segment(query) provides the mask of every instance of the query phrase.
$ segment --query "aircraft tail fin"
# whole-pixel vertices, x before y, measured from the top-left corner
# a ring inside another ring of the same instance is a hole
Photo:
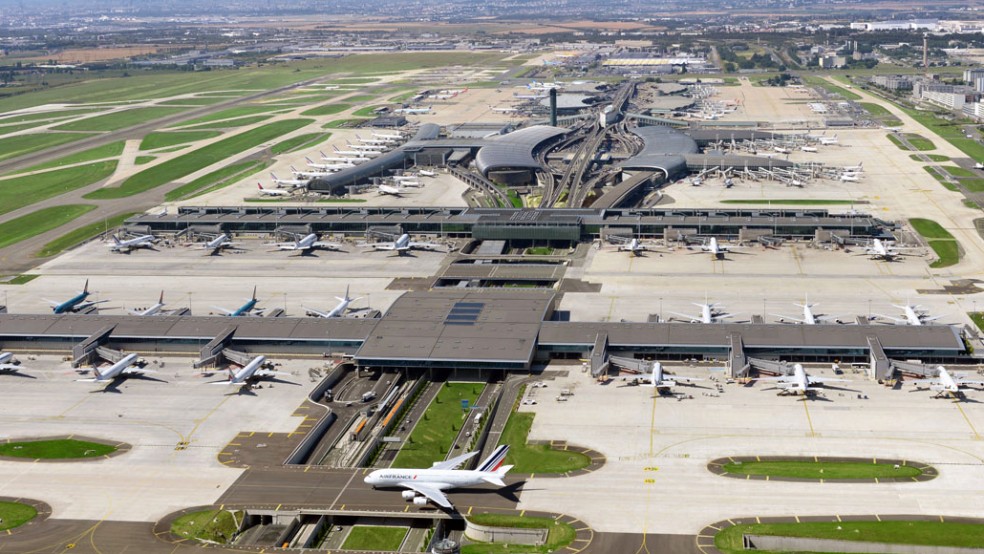
[[[305,156],[304,158],[306,162],[310,165],[313,165],[314,163],[309,157]]]
[[[89,281],[88,278],[85,282],[83,290],[83,293],[88,293],[88,287]]]
[[[164,292],[162,289],[162,291],[159,298],[159,303],[162,304],[164,303]]]
[[[259,191],[260,190],[264,190],[261,183],[257,183]]]
[[[503,465],[497,469],[490,475],[483,476],[483,481],[501,487],[505,486],[503,479],[507,472],[512,469],[513,465]]]
[[[509,445],[499,445],[488,458],[481,463],[477,470],[481,472],[494,473],[498,475],[509,449]],[[507,470],[513,466],[506,466],[506,472]]]
[[[113,239],[115,245],[119,245],[122,243],[116,235],[112,235],[112,239]]]
[[[256,301],[257,297],[256,299],[257,286],[255,285],[254,284],[254,289],[251,298],[251,300]]]

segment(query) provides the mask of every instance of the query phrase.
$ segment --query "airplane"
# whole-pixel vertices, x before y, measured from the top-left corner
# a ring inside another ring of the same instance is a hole
[[[844,379],[816,377],[808,375],[800,363],[793,366],[794,371],[792,375],[785,375],[776,377],[756,378],[757,381],[776,382],[781,394],[787,395],[790,394],[807,396],[820,390],[824,383],[833,382],[848,382]]]
[[[377,190],[380,194],[401,197],[404,192],[402,188],[403,183],[398,183],[394,186],[383,184],[378,185]]]
[[[15,363],[13,353],[9,352],[0,352],[0,371],[12,372],[21,370],[26,368],[21,367],[19,363]]]
[[[526,87],[530,90],[537,91],[548,91],[551,89],[557,89],[559,90],[563,87],[560,84],[551,82],[547,83],[538,82],[534,80]]]
[[[984,380],[969,379],[963,374],[951,374],[942,366],[937,366],[938,375],[936,378],[915,380],[911,383],[917,388],[927,388],[937,393],[936,397],[947,396],[952,396],[956,398],[963,397],[963,392],[959,389],[964,386],[973,385],[979,386],[984,385]]]
[[[214,255],[219,253],[226,248],[234,248],[235,244],[230,239],[228,235],[223,233],[203,244],[202,248],[210,251],[209,254]]]
[[[61,314],[78,312],[97,304],[108,302],[109,300],[92,301],[86,302],[86,300],[91,294],[88,290],[88,278],[84,284],[84,289],[75,296],[63,302],[58,302],[44,299],[52,305],[53,314]]]
[[[140,316],[148,316],[161,315],[166,313],[161,309],[165,306],[164,299],[164,293],[162,290],[158,302],[152,306],[143,310],[128,310],[131,315]]]
[[[818,140],[821,145],[834,145],[839,144],[838,140],[837,135],[834,135],[830,137],[821,136]]]
[[[291,166],[291,170],[296,176],[307,179],[317,179],[331,176],[342,169],[320,170],[313,170],[307,171],[299,170]]]
[[[443,247],[437,244],[431,243],[415,242],[411,240],[409,234],[404,233],[392,242],[386,242],[374,243],[371,245],[374,250],[395,251],[400,255],[404,255],[410,251],[416,249],[436,251],[440,251]]]
[[[903,317],[901,318],[878,314],[874,314],[875,316],[894,321],[901,324],[916,326],[920,326],[942,318],[943,316],[930,317],[922,307],[918,305],[905,304],[907,305],[892,305],[901,310]]]
[[[228,310],[224,308],[214,306],[212,307],[231,317],[258,315],[262,313],[263,309],[254,309],[258,303],[258,299],[256,297],[256,286],[254,286],[253,295],[241,306],[234,310]]]
[[[154,244],[160,240],[153,235],[141,235],[134,238],[121,241],[116,235],[112,235],[113,243],[109,247],[112,252],[130,253],[133,250],[139,248],[146,248],[153,249]]]
[[[893,261],[897,258],[910,255],[902,252],[893,244],[884,242],[879,239],[875,238],[870,246],[865,248],[865,254],[870,256],[874,260],[880,259],[889,262]]]
[[[345,162],[324,164],[316,163],[308,157],[304,158],[309,167],[319,170],[333,171],[355,167],[355,164]]]
[[[418,174],[422,176],[431,177],[436,177],[437,173],[435,172],[424,170],[418,170]]]
[[[336,243],[319,241],[316,233],[311,233],[296,241],[289,243],[278,244],[277,250],[282,251],[299,251],[303,253],[307,253],[316,249],[324,249],[337,251],[342,249],[344,245]]]
[[[335,297],[340,303],[326,313],[315,309],[305,308],[307,315],[323,318],[333,318],[343,316],[347,311],[350,304],[355,301],[362,298],[349,298],[349,287],[347,286],[344,297]]]
[[[853,182],[855,183],[860,182],[859,176],[857,174],[849,173],[840,174],[839,181],[844,182]]]
[[[288,375],[287,373],[268,370],[262,367],[266,360],[265,356],[260,355],[252,359],[248,364],[237,371],[233,371],[230,367],[228,380],[212,382],[209,384],[216,385],[229,385],[248,386],[254,384],[257,380],[267,377],[273,377],[281,375]]]
[[[389,145],[394,144],[397,142],[395,139],[383,138],[374,138],[372,137],[368,138],[364,138],[357,134],[356,133],[356,137],[359,142],[366,144]]]
[[[517,94],[519,93],[514,93],[514,98],[518,99],[529,100],[537,100],[546,98],[548,96],[545,94],[540,94],[536,93],[527,95]]]
[[[432,105],[427,107],[417,108],[401,108],[394,110],[394,113],[409,114],[421,114],[430,113],[432,109]]]
[[[705,303],[693,303],[693,305],[701,308],[701,314],[698,316],[674,312],[669,313],[689,319],[691,323],[700,323],[707,324],[718,323],[722,320],[734,317],[737,314],[723,313],[717,309],[717,303],[707,303],[705,299]]]
[[[650,246],[641,242],[638,238],[632,238],[631,240],[618,246],[618,252],[626,251],[629,252],[634,256],[641,256],[643,252],[650,251]]]
[[[281,179],[276,176],[274,172],[269,172],[273,182],[279,187],[282,185],[291,186],[289,187],[295,188],[305,186],[309,183],[309,179]]]
[[[494,113],[515,113],[519,111],[518,108],[512,107],[499,107],[488,105],[489,109]]]
[[[474,470],[461,470],[455,469],[478,453],[476,452],[467,453],[445,461],[435,463],[432,467],[425,469],[383,469],[372,471],[363,481],[374,488],[402,488],[409,489],[401,493],[405,500],[419,506],[425,506],[429,501],[443,508],[453,509],[453,505],[443,491],[454,488],[469,487],[485,483],[504,487],[503,477],[513,466],[502,464],[508,451],[508,445],[500,445]]]
[[[92,368],[94,378],[77,379],[76,382],[83,382],[102,383],[118,381],[132,375],[142,375],[146,373],[155,373],[154,371],[142,369],[139,365],[139,355],[135,353],[131,353],[114,363],[106,370],[102,371],[95,367]]]
[[[806,146],[801,146],[801,151],[809,153],[818,153],[819,151],[816,147]]]
[[[733,247],[724,246],[720,245],[715,237],[710,237],[710,239],[705,243],[700,246],[702,251],[711,253],[716,259],[723,259],[726,253],[732,252]]]
[[[675,375],[670,376],[663,373],[663,369],[661,363],[657,362],[653,362],[653,367],[650,382],[640,386],[651,387],[658,389],[669,389],[680,383],[692,384],[698,381],[703,381],[703,379],[686,377]]]
[[[357,144],[345,143],[349,148],[353,148],[360,151],[367,152],[373,152],[379,154],[386,150],[390,148],[384,145],[366,144]]]
[[[791,151],[786,148],[778,146],[775,146],[774,149],[777,153],[785,154],[789,154],[790,152]]]
[[[381,153],[361,150],[341,150],[334,146],[333,147],[336,154],[354,156],[362,158],[372,158],[377,156]]]
[[[856,166],[851,166],[842,168],[845,172],[852,173],[859,173],[863,171],[863,162],[858,162],[860,163]]]
[[[288,191],[277,189],[267,189],[263,188],[259,182],[258,184],[259,193],[261,196],[280,197],[287,197],[292,194]]]
[[[372,135],[379,138],[383,138],[401,140],[406,137],[401,133],[397,132],[390,134],[379,133],[373,132]]]
[[[798,318],[776,314],[772,314],[777,317],[778,317],[780,322],[792,321],[793,322],[808,325],[815,325],[823,323],[825,320],[834,319],[830,316],[826,316],[821,314],[817,314],[813,312],[813,307],[817,305],[809,303],[807,295],[804,304],[794,304],[802,309],[802,317]]]
[[[327,156],[325,153],[321,152],[321,158],[323,161],[332,162],[343,163],[355,165],[359,165],[363,163],[368,161],[368,159],[359,157],[337,156],[333,157],[331,156]]]

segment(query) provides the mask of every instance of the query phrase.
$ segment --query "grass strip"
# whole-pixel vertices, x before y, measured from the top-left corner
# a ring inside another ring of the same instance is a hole
[[[38,274],[20,274],[22,275],[17,275],[5,281],[2,281],[2,284],[9,285],[23,285],[41,276]]]
[[[377,115],[376,110],[382,106],[366,106],[355,111],[352,115],[359,117],[374,117]]]
[[[322,129],[327,129],[348,128],[355,127],[369,120],[365,118],[348,118],[350,119],[335,120],[322,125]]]
[[[430,467],[435,462],[444,460],[451,448],[467,412],[462,409],[462,401],[467,399],[470,407],[474,405],[485,385],[480,383],[455,383],[445,382],[437,395],[414,427],[412,432],[392,464],[392,468],[405,468]]]
[[[207,541],[226,545],[234,536],[238,530],[237,523],[242,521],[243,512],[233,512],[226,510],[204,510],[185,514],[176,519],[171,526],[171,532],[176,535],[185,538]]]
[[[928,239],[945,239],[954,240],[953,235],[935,221],[927,219],[917,218],[913,218],[908,221],[917,233]]]
[[[279,155],[295,151],[304,148],[314,147],[331,137],[331,133],[307,133],[279,142],[271,147],[271,152],[275,155]]]
[[[134,161],[135,165],[144,165],[153,161],[158,158],[155,156],[137,156]]]
[[[301,116],[316,116],[333,115],[347,110],[351,108],[352,104],[340,103],[335,104],[329,103],[301,112]]]
[[[886,108],[878,104],[873,103],[869,102],[859,102],[858,104],[864,109],[871,115],[875,117],[889,116],[892,114]]]
[[[121,155],[125,145],[125,141],[118,141],[80,152],[56,160],[33,166],[17,173],[33,172],[70,165],[116,157]]]
[[[930,160],[936,162],[946,162],[951,160],[948,156],[937,154],[913,154],[909,157],[915,161],[922,161],[921,156],[925,156]]]
[[[957,241],[953,240],[931,240],[927,242],[939,259],[929,264],[930,268],[945,268],[957,264],[959,260],[959,245]]]
[[[290,119],[268,124],[224,139],[144,170],[130,177],[117,187],[100,189],[86,195],[85,198],[100,199],[119,198],[141,193],[181,178],[215,163],[220,160],[224,160],[287,133],[308,125],[313,120],[305,119]]]
[[[170,107],[149,107],[147,108],[136,108],[69,122],[52,128],[53,130],[70,131],[84,131],[105,132],[119,130],[172,115],[186,110],[184,108]]]
[[[951,183],[943,176],[938,173],[937,169],[933,166],[923,166],[923,169],[927,172],[938,182],[947,189],[953,191],[959,191],[958,187]]]
[[[384,551],[398,551],[409,531],[407,527],[357,525],[352,528],[341,546],[341,550]]]
[[[117,448],[111,445],[73,439],[57,439],[51,440],[13,442],[0,444],[0,455],[14,457],[32,459],[71,459],[101,457],[115,452]]]
[[[32,506],[16,502],[8,502],[4,501],[0,503],[0,531],[16,528],[35,518],[37,514],[37,510]]]
[[[278,105],[271,104],[269,105],[254,105],[238,106],[196,118],[184,121],[178,124],[184,126],[238,118],[270,112],[285,107]]]
[[[40,251],[36,253],[35,257],[42,258],[51,257],[76,246],[98,235],[120,226],[125,220],[141,212],[126,211],[106,218],[102,221],[97,222],[75,229],[64,235],[45,244]]]
[[[96,208],[95,205],[69,204],[67,205],[53,206],[35,211],[0,224],[0,248],[4,248],[61,226]]]
[[[750,461],[729,463],[722,467],[726,472],[734,474],[807,479],[864,479],[906,477],[914,477],[922,474],[921,470],[912,466],[901,465],[897,469],[893,464],[881,463],[825,461],[817,462],[810,460],[800,461]]]
[[[511,447],[504,463],[514,465],[513,471],[520,473],[563,473],[587,467],[591,461],[589,457],[579,452],[563,450],[555,450],[545,444],[528,444],[527,439],[534,420],[535,414],[531,413],[514,411],[507,422],[500,439],[501,444],[507,444]]]
[[[906,138],[911,145],[918,151],[924,151],[935,150],[936,148],[935,144],[929,139],[917,134],[907,134]]]
[[[217,170],[168,192],[165,196],[165,201],[174,201],[207,193],[231,184],[266,167],[267,163],[257,160],[237,163]]]
[[[116,169],[117,161],[105,161],[25,176],[0,180],[0,215],[95,183],[112,175]]]
[[[843,540],[862,542],[880,542],[926,546],[976,547],[984,543],[984,525],[930,521],[882,521],[823,522],[738,525],[726,528],[715,536],[715,547],[727,553],[744,551],[742,544],[742,535],[749,534]]]
[[[569,524],[550,518],[493,514],[476,514],[467,516],[468,520],[475,524],[491,527],[534,529],[548,529],[548,536],[545,544],[541,546],[514,544],[489,544],[479,543],[465,546],[461,549],[462,554],[478,554],[506,552],[511,553],[537,553],[556,552],[573,542],[576,537],[576,530]]]
[[[223,134],[218,131],[178,131],[176,132],[155,132],[145,135],[141,143],[140,150],[152,150],[169,147],[174,145],[210,139]]]
[[[34,152],[75,141],[82,140],[91,136],[91,134],[83,133],[61,133],[45,132],[39,133],[13,136],[13,137],[0,138],[0,161],[21,156]]]
[[[251,125],[268,120],[273,116],[267,115],[258,115],[207,123],[180,128],[181,131],[194,131],[207,130],[226,129]]]
[[[977,174],[973,171],[962,167],[940,166],[951,175],[955,177],[976,177]]]

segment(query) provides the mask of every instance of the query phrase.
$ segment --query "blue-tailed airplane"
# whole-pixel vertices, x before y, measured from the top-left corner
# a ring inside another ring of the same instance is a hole
[[[241,306],[234,310],[230,310],[220,307],[214,306],[212,307],[231,317],[257,315],[262,313],[263,309],[255,309],[258,302],[256,295],[256,286],[254,286],[253,295]]]
[[[83,291],[81,291],[75,296],[65,301],[61,302],[46,299],[44,300],[52,305],[53,313],[58,314],[72,313],[80,311],[100,303],[108,302],[108,300],[92,301],[85,301],[91,294],[88,290],[88,280],[87,278]]]

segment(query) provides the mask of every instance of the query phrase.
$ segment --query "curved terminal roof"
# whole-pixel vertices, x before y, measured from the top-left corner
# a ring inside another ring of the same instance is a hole
[[[624,161],[620,164],[623,169],[649,169],[663,171],[668,176],[685,171],[687,167],[685,155],[699,153],[698,144],[690,137],[670,127],[658,126],[635,127],[629,130],[642,139],[644,144],[642,150],[636,155]]]
[[[478,152],[476,156],[476,166],[483,175],[494,169],[517,168],[540,169],[540,165],[534,157],[534,152],[540,144],[548,140],[568,133],[569,129],[544,125],[536,125],[506,134],[486,139],[485,144]]]

